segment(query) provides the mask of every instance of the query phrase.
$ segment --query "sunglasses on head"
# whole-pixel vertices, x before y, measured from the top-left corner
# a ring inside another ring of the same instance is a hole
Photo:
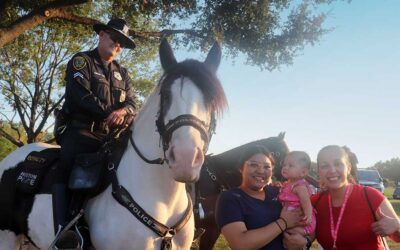
[[[115,43],[119,43],[121,47],[124,47],[124,42],[122,38],[114,32],[113,32],[109,30],[105,30],[105,31],[108,35],[111,40]]]

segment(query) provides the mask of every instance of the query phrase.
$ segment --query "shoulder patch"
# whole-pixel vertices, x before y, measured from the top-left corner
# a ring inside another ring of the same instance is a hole
[[[73,63],[73,67],[75,70],[79,70],[85,67],[86,65],[86,61],[84,57],[80,56],[76,56],[75,58],[74,56]]]

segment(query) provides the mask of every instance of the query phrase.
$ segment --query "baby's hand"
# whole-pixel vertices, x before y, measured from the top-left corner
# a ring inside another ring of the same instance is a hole
[[[305,215],[302,220],[302,223],[303,221],[306,225],[310,225],[312,221],[312,216],[309,216]]]
[[[268,185],[275,187],[282,188],[283,185],[282,182],[276,181]]]

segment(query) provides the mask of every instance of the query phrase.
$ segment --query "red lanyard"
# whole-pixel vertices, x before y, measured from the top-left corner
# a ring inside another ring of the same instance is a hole
[[[336,244],[337,237],[338,233],[338,231],[344,212],[345,208],[347,204],[348,199],[350,195],[350,190],[351,190],[350,186],[347,186],[346,189],[344,200],[344,201],[340,210],[340,211],[336,226],[334,224],[333,214],[332,207],[332,199],[330,193],[328,199],[329,204],[330,216],[330,220],[331,234],[333,241],[333,248],[331,249],[337,249]]]

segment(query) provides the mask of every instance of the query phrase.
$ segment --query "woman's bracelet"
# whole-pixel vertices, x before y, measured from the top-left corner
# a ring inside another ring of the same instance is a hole
[[[287,222],[284,218],[280,217],[278,218],[281,219],[284,221],[285,225],[285,231],[288,227],[288,226]]]
[[[283,234],[284,231],[280,225],[277,220],[275,221],[274,221],[278,226]]]

